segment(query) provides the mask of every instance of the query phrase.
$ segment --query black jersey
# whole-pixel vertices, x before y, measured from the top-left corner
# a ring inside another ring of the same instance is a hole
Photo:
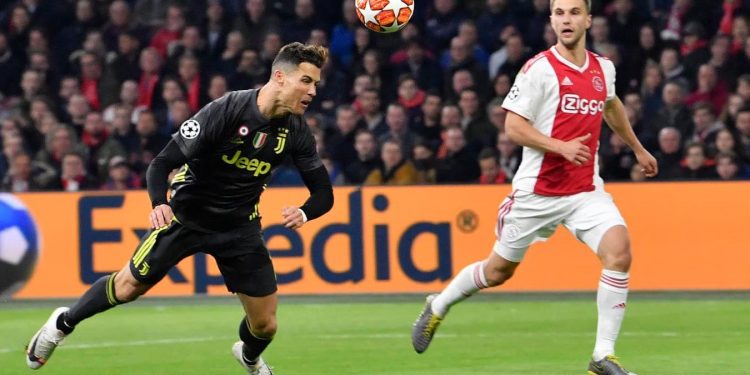
[[[259,218],[258,201],[274,169],[282,163],[288,154],[300,171],[308,171],[320,167],[322,163],[317,154],[315,140],[302,116],[292,115],[271,119],[263,118],[257,104],[258,89],[231,92],[203,107],[195,116],[184,122],[172,137],[188,160],[174,177],[171,184],[172,194],[170,204],[178,220],[187,226],[215,231],[225,231],[248,223]]]

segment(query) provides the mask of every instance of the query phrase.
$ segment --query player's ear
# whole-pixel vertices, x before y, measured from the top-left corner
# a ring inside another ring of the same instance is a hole
[[[277,69],[273,71],[272,75],[272,79],[280,86],[282,86],[286,77],[284,71],[280,69]]]
[[[591,27],[592,23],[592,15],[590,14],[588,14],[586,20],[586,29],[589,29]]]

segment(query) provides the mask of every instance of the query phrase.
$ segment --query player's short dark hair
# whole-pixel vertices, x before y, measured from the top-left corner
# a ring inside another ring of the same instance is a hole
[[[328,49],[326,47],[315,45],[307,45],[297,42],[293,42],[282,47],[275,58],[272,64],[273,69],[276,69],[278,64],[285,64],[297,66],[305,62],[310,63],[321,69],[327,61],[329,53]]]
[[[587,13],[591,14],[592,3],[591,5],[591,0],[583,0],[584,3],[586,8]],[[554,6],[555,0],[551,0],[550,3],[550,11],[552,11]]]

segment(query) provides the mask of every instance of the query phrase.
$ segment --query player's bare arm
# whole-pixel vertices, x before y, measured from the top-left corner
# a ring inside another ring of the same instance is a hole
[[[591,157],[591,151],[589,147],[583,143],[591,137],[591,133],[573,139],[568,141],[564,141],[546,136],[537,130],[528,120],[517,114],[509,112],[507,116],[505,125],[508,136],[514,143],[546,152],[550,152],[559,154],[572,163],[579,166],[587,162]]]
[[[610,128],[633,150],[638,161],[642,168],[642,170],[647,177],[655,177],[658,173],[658,166],[655,158],[645,149],[637,138],[627,117],[624,106],[620,99],[616,97],[606,102],[603,114],[604,119]]]

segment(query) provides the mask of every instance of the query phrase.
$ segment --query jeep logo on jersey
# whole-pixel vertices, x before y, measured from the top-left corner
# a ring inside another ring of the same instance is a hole
[[[604,108],[604,101],[583,99],[575,94],[566,94],[561,99],[561,111],[565,113],[574,114],[580,113],[585,115],[588,114],[594,115],[599,112],[602,112]]]
[[[186,139],[193,139],[197,137],[200,133],[200,125],[198,121],[191,119],[182,123],[180,127],[180,135]]]
[[[264,175],[271,170],[271,164],[267,162],[261,161],[257,159],[249,159],[246,157],[241,157],[241,151],[237,150],[233,156],[229,157],[229,155],[223,155],[221,160],[226,163],[234,166],[240,169],[244,169],[253,173],[254,176]]]
[[[263,132],[257,132],[254,137],[252,143],[254,148],[258,149],[262,147],[265,144],[268,137],[268,134]]]

